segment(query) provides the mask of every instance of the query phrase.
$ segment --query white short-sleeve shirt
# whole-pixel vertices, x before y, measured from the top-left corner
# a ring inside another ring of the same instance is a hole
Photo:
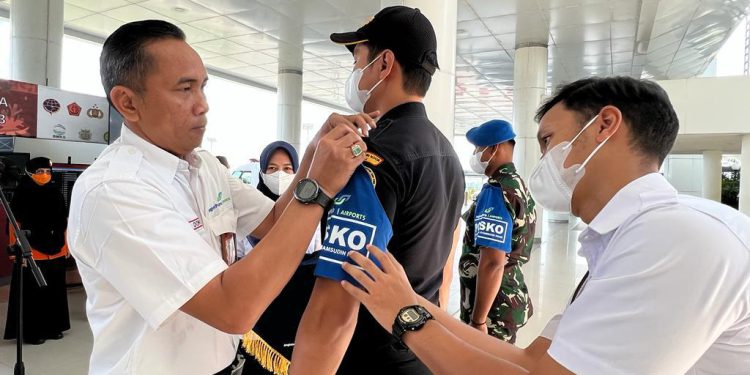
[[[750,218],[728,207],[704,199],[680,196],[660,174],[651,174],[634,181],[619,191],[580,235],[581,253],[588,261],[590,276],[577,298],[567,308],[560,319],[553,319],[543,336],[553,339],[548,354],[575,374],[747,374],[750,370]]]
[[[151,144],[123,126],[121,138],[108,147],[80,177],[73,188],[70,211],[68,237],[71,253],[75,257],[87,295],[87,316],[95,339],[89,367],[92,374],[212,374],[226,367],[233,360],[239,338],[218,330],[178,310],[209,281],[228,267],[221,253],[221,241],[218,234],[229,233],[245,236],[257,227],[273,208],[273,202],[254,189],[231,177],[215,158],[204,151],[194,152],[183,160]]]

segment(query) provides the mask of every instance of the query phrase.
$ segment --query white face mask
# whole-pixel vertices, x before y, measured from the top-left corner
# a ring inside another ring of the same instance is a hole
[[[296,174],[290,174],[282,171],[278,171],[271,174],[260,173],[264,183],[269,189],[272,192],[277,195],[283,194],[288,188],[292,182]]]
[[[363,75],[364,70],[369,67],[383,55],[381,54],[363,68],[359,69],[359,68],[353,70],[346,82],[345,89],[345,98],[347,103],[353,111],[360,113],[364,111],[365,102],[369,99],[371,93],[383,80],[378,81],[370,90],[359,90],[359,84]]]
[[[486,170],[489,165],[489,162],[495,154],[494,152],[487,161],[481,161],[482,154],[486,151],[487,147],[483,150],[473,154],[469,162],[470,164],[470,168],[476,173],[484,175]]]
[[[575,187],[585,173],[585,167],[592,158],[608,140],[611,135],[598,145],[582,163],[565,168],[564,164],[571,150],[574,141],[598,118],[598,115],[591,119],[571,141],[564,141],[555,146],[544,155],[532,173],[529,182],[529,188],[534,199],[546,209],[559,212],[570,212],[572,197]]]

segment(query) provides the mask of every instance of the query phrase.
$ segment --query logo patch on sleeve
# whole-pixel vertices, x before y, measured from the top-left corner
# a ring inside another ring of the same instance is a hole
[[[368,151],[365,154],[365,162],[373,166],[377,166],[381,164],[384,160],[382,157],[372,152]]]

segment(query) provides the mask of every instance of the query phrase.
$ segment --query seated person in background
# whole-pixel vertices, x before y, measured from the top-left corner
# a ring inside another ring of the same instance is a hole
[[[301,263],[286,286],[261,316],[252,331],[244,336],[240,351],[246,358],[243,375],[285,373],[292,355],[297,328],[312,291],[314,280],[315,257],[312,253],[320,249],[321,245],[320,227],[318,227]],[[286,191],[295,177],[298,167],[298,154],[292,145],[283,141],[275,141],[266,146],[260,156],[261,169],[259,182],[257,187],[260,192],[275,201]],[[259,241],[248,235],[249,242],[255,244]]]

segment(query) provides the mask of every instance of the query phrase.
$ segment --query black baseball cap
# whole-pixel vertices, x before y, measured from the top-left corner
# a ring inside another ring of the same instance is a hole
[[[383,49],[389,49],[393,51],[399,63],[403,65],[420,66],[432,75],[438,67],[436,51],[437,45],[435,32],[430,22],[418,9],[404,6],[392,6],[383,9],[374,16],[371,21],[353,32],[337,33],[330,34],[330,38],[333,42],[344,45],[352,52],[358,43],[369,42]]]

